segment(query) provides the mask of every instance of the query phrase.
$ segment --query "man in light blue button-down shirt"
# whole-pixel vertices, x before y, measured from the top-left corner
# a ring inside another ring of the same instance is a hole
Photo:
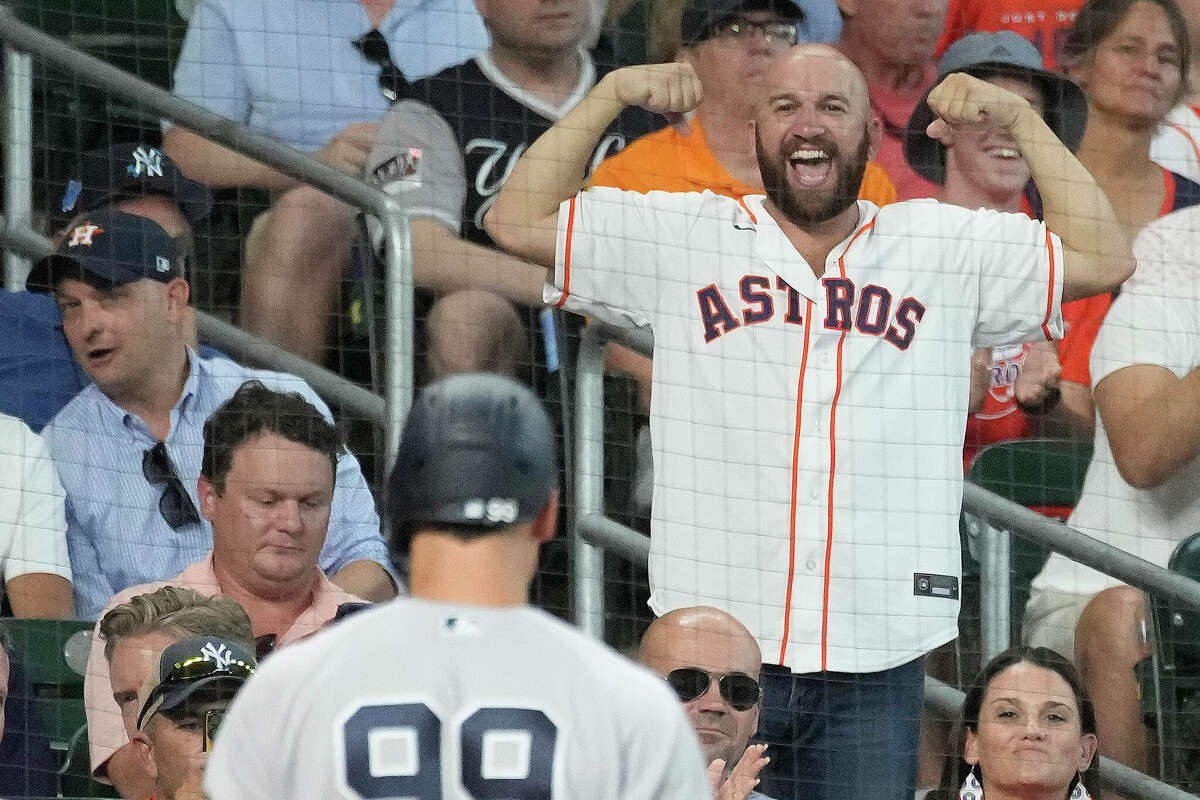
[[[272,389],[298,392],[329,416],[329,410],[302,379],[287,374],[248,369],[225,359],[202,359],[185,344],[181,322],[189,291],[174,244],[162,229],[147,219],[102,209],[84,218],[66,235],[58,252],[35,265],[34,274],[43,285],[53,286],[63,320],[63,330],[77,360],[93,382],[59,412],[43,431],[67,494],[68,549],[76,580],[77,613],[91,620],[116,592],[135,584],[170,578],[212,548],[211,525],[187,509],[198,507],[196,482],[200,472],[204,420],[247,380],[258,379]],[[395,591],[373,501],[356,459],[347,452],[340,461],[328,537],[319,564],[344,590],[369,599],[386,599]],[[164,442],[168,464],[156,467],[146,452]]]

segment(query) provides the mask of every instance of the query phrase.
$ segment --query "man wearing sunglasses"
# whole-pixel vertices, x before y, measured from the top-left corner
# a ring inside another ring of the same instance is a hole
[[[731,615],[712,607],[692,607],[669,612],[651,623],[640,642],[639,661],[664,678],[678,696],[697,735],[718,800],[769,800],[753,789],[758,783],[758,773],[767,764],[766,745],[747,746],[749,739],[758,729],[762,690],[758,679],[762,664],[760,648],[751,633]]]
[[[65,334],[75,356],[93,382],[60,411],[43,432],[66,492],[69,554],[76,576],[76,611],[81,618],[94,619],[114,594],[132,585],[165,580],[202,557],[212,548],[212,528],[197,512],[196,480],[200,473],[205,419],[247,380],[259,380],[277,389],[299,392],[329,420],[329,410],[303,380],[287,374],[245,368],[225,358],[203,358],[187,344],[184,324],[190,288],[183,275],[179,248],[162,228],[145,218],[103,208],[82,218],[63,240],[55,254],[37,262],[29,280],[54,289]],[[320,564],[350,591],[373,600],[394,594],[374,502],[356,460],[348,451],[339,460],[328,539]]]
[[[220,724],[234,696],[256,669],[255,657],[235,642],[212,636],[202,636],[174,643],[163,650],[139,691],[137,729],[133,737],[133,750],[142,766],[154,779],[154,792],[150,800],[198,800],[203,797],[202,782],[205,765]]]

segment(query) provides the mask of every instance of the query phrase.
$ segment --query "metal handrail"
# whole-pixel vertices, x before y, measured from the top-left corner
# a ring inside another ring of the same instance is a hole
[[[412,261],[408,220],[396,198],[251,128],[225,118],[79,50],[19,20],[8,7],[0,6],[0,40],[6,44],[6,52],[35,53],[48,64],[75,75],[79,80],[133,100],[151,112],[355,206],[374,213],[383,224],[387,270],[385,281],[387,329],[385,392],[386,456],[389,462],[394,455],[403,421],[412,402],[414,349],[412,336],[413,296]],[[7,81],[7,133],[12,148],[6,159],[6,200],[17,199],[22,185],[28,193],[31,137],[15,128],[29,123],[29,98],[12,98],[13,91],[32,91],[32,83]],[[9,225],[27,224],[29,220],[17,215]],[[26,66],[18,65],[18,77],[28,78]],[[14,156],[19,149],[27,150],[23,158]],[[11,218],[12,205],[5,207]],[[10,57],[5,65],[14,66]]]
[[[197,328],[202,338],[216,348],[245,361],[296,375],[304,380],[329,403],[346,411],[381,424],[386,423],[386,409],[384,399],[341,376],[277,346],[269,341],[197,309]],[[0,246],[33,259],[40,258],[51,251],[51,243],[47,238],[0,215]]]

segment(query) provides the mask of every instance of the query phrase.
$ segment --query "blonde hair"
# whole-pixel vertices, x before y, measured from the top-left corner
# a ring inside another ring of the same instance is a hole
[[[105,643],[105,656],[110,662],[117,644],[124,638],[162,632],[183,639],[195,636],[210,635],[230,640],[252,653],[256,650],[250,619],[244,610],[235,600],[220,596],[206,598],[192,590],[175,586],[165,586],[153,592],[136,596],[106,613],[100,623],[99,632]]]

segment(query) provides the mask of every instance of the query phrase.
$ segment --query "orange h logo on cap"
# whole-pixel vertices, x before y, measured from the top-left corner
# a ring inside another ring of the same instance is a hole
[[[73,229],[71,237],[68,243],[69,248],[81,245],[90,246],[93,244],[92,239],[93,235],[99,232],[103,232],[103,229],[96,225],[91,223],[86,223],[78,226]]]

